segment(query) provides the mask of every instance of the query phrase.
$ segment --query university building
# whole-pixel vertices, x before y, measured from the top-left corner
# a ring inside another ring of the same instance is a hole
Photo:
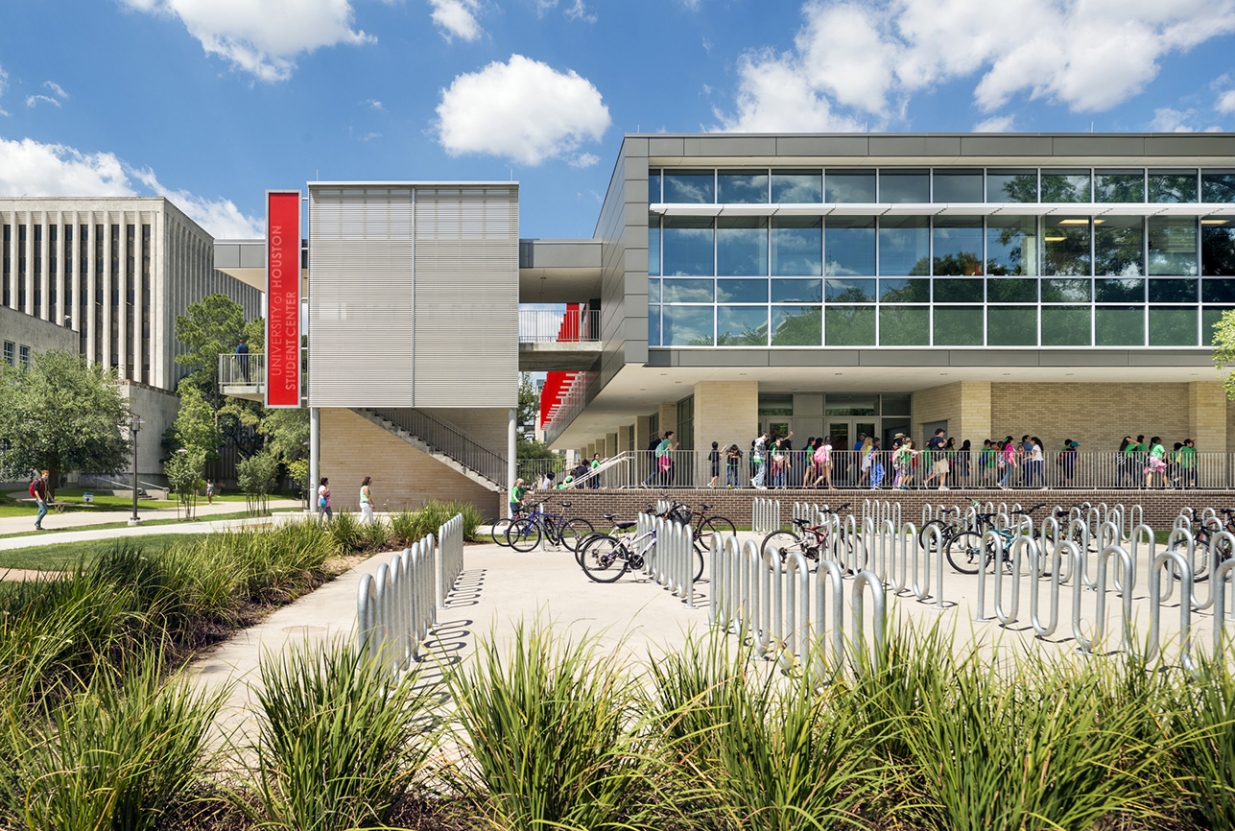
[[[609,458],[644,449],[656,432],[674,428],[684,450],[749,443],[759,430],[793,431],[797,441],[827,434],[842,448],[863,432],[889,441],[898,432],[922,441],[940,427],[960,441],[1037,434],[1052,449],[1069,437],[1087,451],[1115,451],[1123,435],[1161,435],[1169,443],[1193,437],[1200,451],[1235,453],[1235,416],[1210,357],[1211,325],[1235,303],[1235,137],[1225,134],[1010,134],[626,135],[591,238],[518,239],[517,186],[510,183],[309,183],[307,405],[314,411],[314,469],[331,478],[343,508],[362,475],[373,475],[379,502],[395,508],[434,496],[468,498],[495,511],[513,474],[515,370],[547,371],[540,426],[551,446]],[[248,262],[262,262],[263,242],[240,243]]]
[[[175,356],[186,351],[175,339],[175,318],[185,313],[189,304],[218,292],[243,305],[247,319],[261,316],[263,283],[246,284],[214,269],[214,239],[168,200],[160,197],[0,198],[2,269],[0,276],[0,335],[7,363],[11,348],[16,364],[28,360],[30,350],[77,349],[92,364],[102,364],[115,370],[132,402],[134,411],[143,417],[146,441],[139,441],[138,473],[151,476],[161,475],[159,437],[174,420],[179,407],[174,385],[187,371],[175,363]]]

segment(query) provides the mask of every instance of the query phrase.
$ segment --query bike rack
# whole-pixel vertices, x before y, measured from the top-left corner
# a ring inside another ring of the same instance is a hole
[[[1159,653],[1160,627],[1163,596],[1161,590],[1161,568],[1167,565],[1180,575],[1181,595],[1185,587],[1191,595],[1193,576],[1190,558],[1186,558],[1178,552],[1169,548],[1156,556],[1152,562],[1149,575],[1150,617],[1150,634],[1145,656],[1146,661],[1151,660]],[[1179,605],[1180,611],[1180,624],[1181,662],[1190,671],[1196,667],[1191,655],[1191,603],[1181,601]],[[1215,616],[1215,633],[1218,638],[1222,628],[1222,617]],[[1173,581],[1173,574],[1168,570],[1168,587]],[[1217,639],[1215,645],[1215,656],[1221,654]]]
[[[393,555],[389,564],[381,563],[375,575],[363,574],[358,587],[357,610],[360,647],[363,652],[380,663],[384,671],[397,672],[420,658],[420,646],[436,623],[436,610],[443,579],[457,567],[461,573],[461,552],[440,550],[433,534],[429,534],[411,546]],[[457,520],[460,546],[462,517],[457,515],[443,527],[453,536],[457,530],[450,524]],[[450,548],[455,544],[453,539],[443,545]]]

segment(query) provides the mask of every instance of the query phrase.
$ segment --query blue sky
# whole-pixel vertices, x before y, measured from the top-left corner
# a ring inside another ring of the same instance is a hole
[[[0,17],[0,195],[165,194],[218,237],[257,234],[265,189],[302,186],[311,179],[516,179],[522,183],[522,237],[590,236],[623,133],[663,131],[1061,131],[1230,130],[1235,124],[1235,0],[1089,0],[1084,3],[1034,0],[904,0],[870,3],[823,0],[121,0],[9,2]]]

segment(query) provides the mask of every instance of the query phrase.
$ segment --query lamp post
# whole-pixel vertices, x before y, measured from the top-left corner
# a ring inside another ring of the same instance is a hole
[[[138,483],[137,460],[137,436],[143,424],[142,418],[135,414],[130,414],[127,423],[132,438],[133,450],[132,492],[133,504],[133,515],[128,521],[129,526],[141,525],[141,520],[138,514]]]

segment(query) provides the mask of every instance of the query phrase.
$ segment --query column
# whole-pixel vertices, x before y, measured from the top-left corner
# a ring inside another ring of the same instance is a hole
[[[606,459],[614,457],[618,452],[618,433],[614,432],[606,435],[604,449],[601,456]]]
[[[1198,452],[1225,452],[1227,448],[1227,399],[1222,381],[1188,382],[1188,409],[1189,437],[1193,438]]]
[[[694,385],[694,415],[695,445],[698,449],[697,458],[696,482],[707,483],[711,477],[708,455],[713,441],[717,441],[721,452],[731,444],[735,444],[742,450],[744,462],[748,460],[751,442],[758,424],[758,381],[701,381]],[[743,479],[741,474],[750,468],[745,463],[740,469],[738,487],[747,487],[749,483]],[[725,484],[723,459],[720,484]]]
[[[507,489],[513,488],[517,476],[517,425],[518,413],[517,408],[508,408],[507,440]],[[509,499],[504,497],[500,503],[504,505],[508,516],[510,516]]]
[[[320,480],[320,408],[310,408],[309,472],[308,476],[309,480],[307,489],[309,498],[309,510],[311,514],[317,512],[317,490]]]

